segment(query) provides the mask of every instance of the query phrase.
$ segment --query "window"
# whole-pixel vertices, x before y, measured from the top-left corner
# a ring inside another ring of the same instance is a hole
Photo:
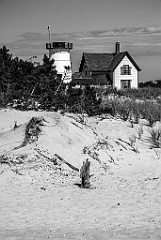
[[[128,65],[123,65],[123,67],[121,67],[121,75],[131,75],[131,67]]]
[[[131,80],[121,80],[121,89],[126,89],[126,88],[130,89],[131,87]]]

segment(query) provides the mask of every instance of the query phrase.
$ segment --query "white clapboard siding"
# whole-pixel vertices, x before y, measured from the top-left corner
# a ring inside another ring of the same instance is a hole
[[[115,70],[113,74],[113,83],[114,87],[117,87],[115,88],[120,89],[121,87],[121,80],[131,80],[131,88],[138,88],[138,73],[139,75],[138,71],[126,55],[119,64]],[[121,67],[124,65],[129,65],[131,68],[131,75],[121,75]]]

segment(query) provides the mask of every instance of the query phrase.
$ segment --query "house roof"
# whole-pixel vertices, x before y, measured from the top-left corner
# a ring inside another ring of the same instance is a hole
[[[83,54],[84,60],[85,60],[89,70],[92,71],[92,70],[95,71],[107,71],[107,69],[111,63],[111,62],[113,58],[113,54],[105,53],[85,53]]]
[[[81,72],[75,72],[72,74],[72,78],[73,80],[82,79],[92,79],[90,75],[86,76],[85,73]]]
[[[83,70],[83,66],[85,62],[87,66],[89,71],[114,71],[115,69],[124,57],[127,56],[129,59],[131,61],[138,71],[142,71],[141,70],[129,53],[127,51],[125,52],[120,52],[116,54],[114,53],[83,53],[82,60],[81,62],[79,71],[81,72]]]
[[[81,84],[79,85],[103,85],[107,84],[107,79],[105,75],[95,75],[92,77],[89,75],[87,75],[83,72],[74,72],[72,76],[72,80],[71,84],[75,85],[79,84],[77,85]]]
[[[77,85],[86,85],[93,84],[94,82],[90,75],[86,76],[85,73],[81,72],[74,72],[72,76],[72,80],[71,84],[75,85],[79,84]]]
[[[140,68],[128,52],[127,51],[125,52],[121,52],[115,55],[114,56],[114,57],[108,69],[109,71],[111,70],[115,70],[115,69],[124,57],[127,56],[129,59],[131,61],[138,71],[142,71],[141,70]]]

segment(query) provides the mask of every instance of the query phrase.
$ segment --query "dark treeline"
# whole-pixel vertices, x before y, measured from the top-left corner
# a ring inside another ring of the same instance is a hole
[[[28,100],[33,96],[36,100],[47,101],[51,99],[54,92],[58,85],[59,85],[60,81],[58,77],[54,66],[53,65],[53,60],[50,61],[48,57],[45,54],[44,56],[42,65],[35,66],[31,61],[25,61],[17,57],[12,59],[12,54],[10,54],[8,49],[4,45],[4,47],[0,49],[0,106],[6,106],[9,102],[13,102],[15,99],[20,101],[23,100],[23,101]]]
[[[114,114],[115,107],[113,103],[108,104],[108,96],[112,94],[116,98],[125,97],[125,98],[146,100],[147,99],[151,100],[156,99],[160,102],[161,94],[161,87],[160,85],[161,81],[140,83],[139,89],[128,89],[118,90],[113,88],[103,89],[89,86],[77,88],[73,88],[71,84],[65,85],[56,71],[54,64],[54,60],[50,60],[45,54],[41,65],[35,65],[30,61],[25,61],[16,57],[14,59],[5,46],[0,49],[0,108],[11,107],[21,110],[46,110],[55,111],[59,110],[82,114],[86,113],[91,116],[107,112],[108,113]],[[107,106],[104,107],[105,100]]]
[[[139,88],[145,88],[149,87],[156,88],[161,88],[161,80],[157,80],[155,81],[151,81],[143,82],[139,83]]]
[[[0,49],[0,108],[10,106],[22,110],[36,110],[40,109],[45,110],[66,110],[74,112],[82,112],[86,111],[89,115],[94,114],[100,102],[96,97],[96,92],[94,88],[87,87],[84,89],[78,89],[74,90],[71,86],[64,84],[60,77],[57,73],[54,64],[54,60],[50,60],[45,54],[43,58],[42,64],[36,66],[30,61],[25,61],[17,57],[13,58],[8,49],[5,46]],[[65,72],[69,70],[65,68]]]

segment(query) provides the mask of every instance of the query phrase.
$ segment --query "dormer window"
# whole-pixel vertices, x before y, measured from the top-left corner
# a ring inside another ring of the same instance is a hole
[[[131,75],[131,67],[128,65],[123,65],[123,67],[121,67],[121,75]]]

